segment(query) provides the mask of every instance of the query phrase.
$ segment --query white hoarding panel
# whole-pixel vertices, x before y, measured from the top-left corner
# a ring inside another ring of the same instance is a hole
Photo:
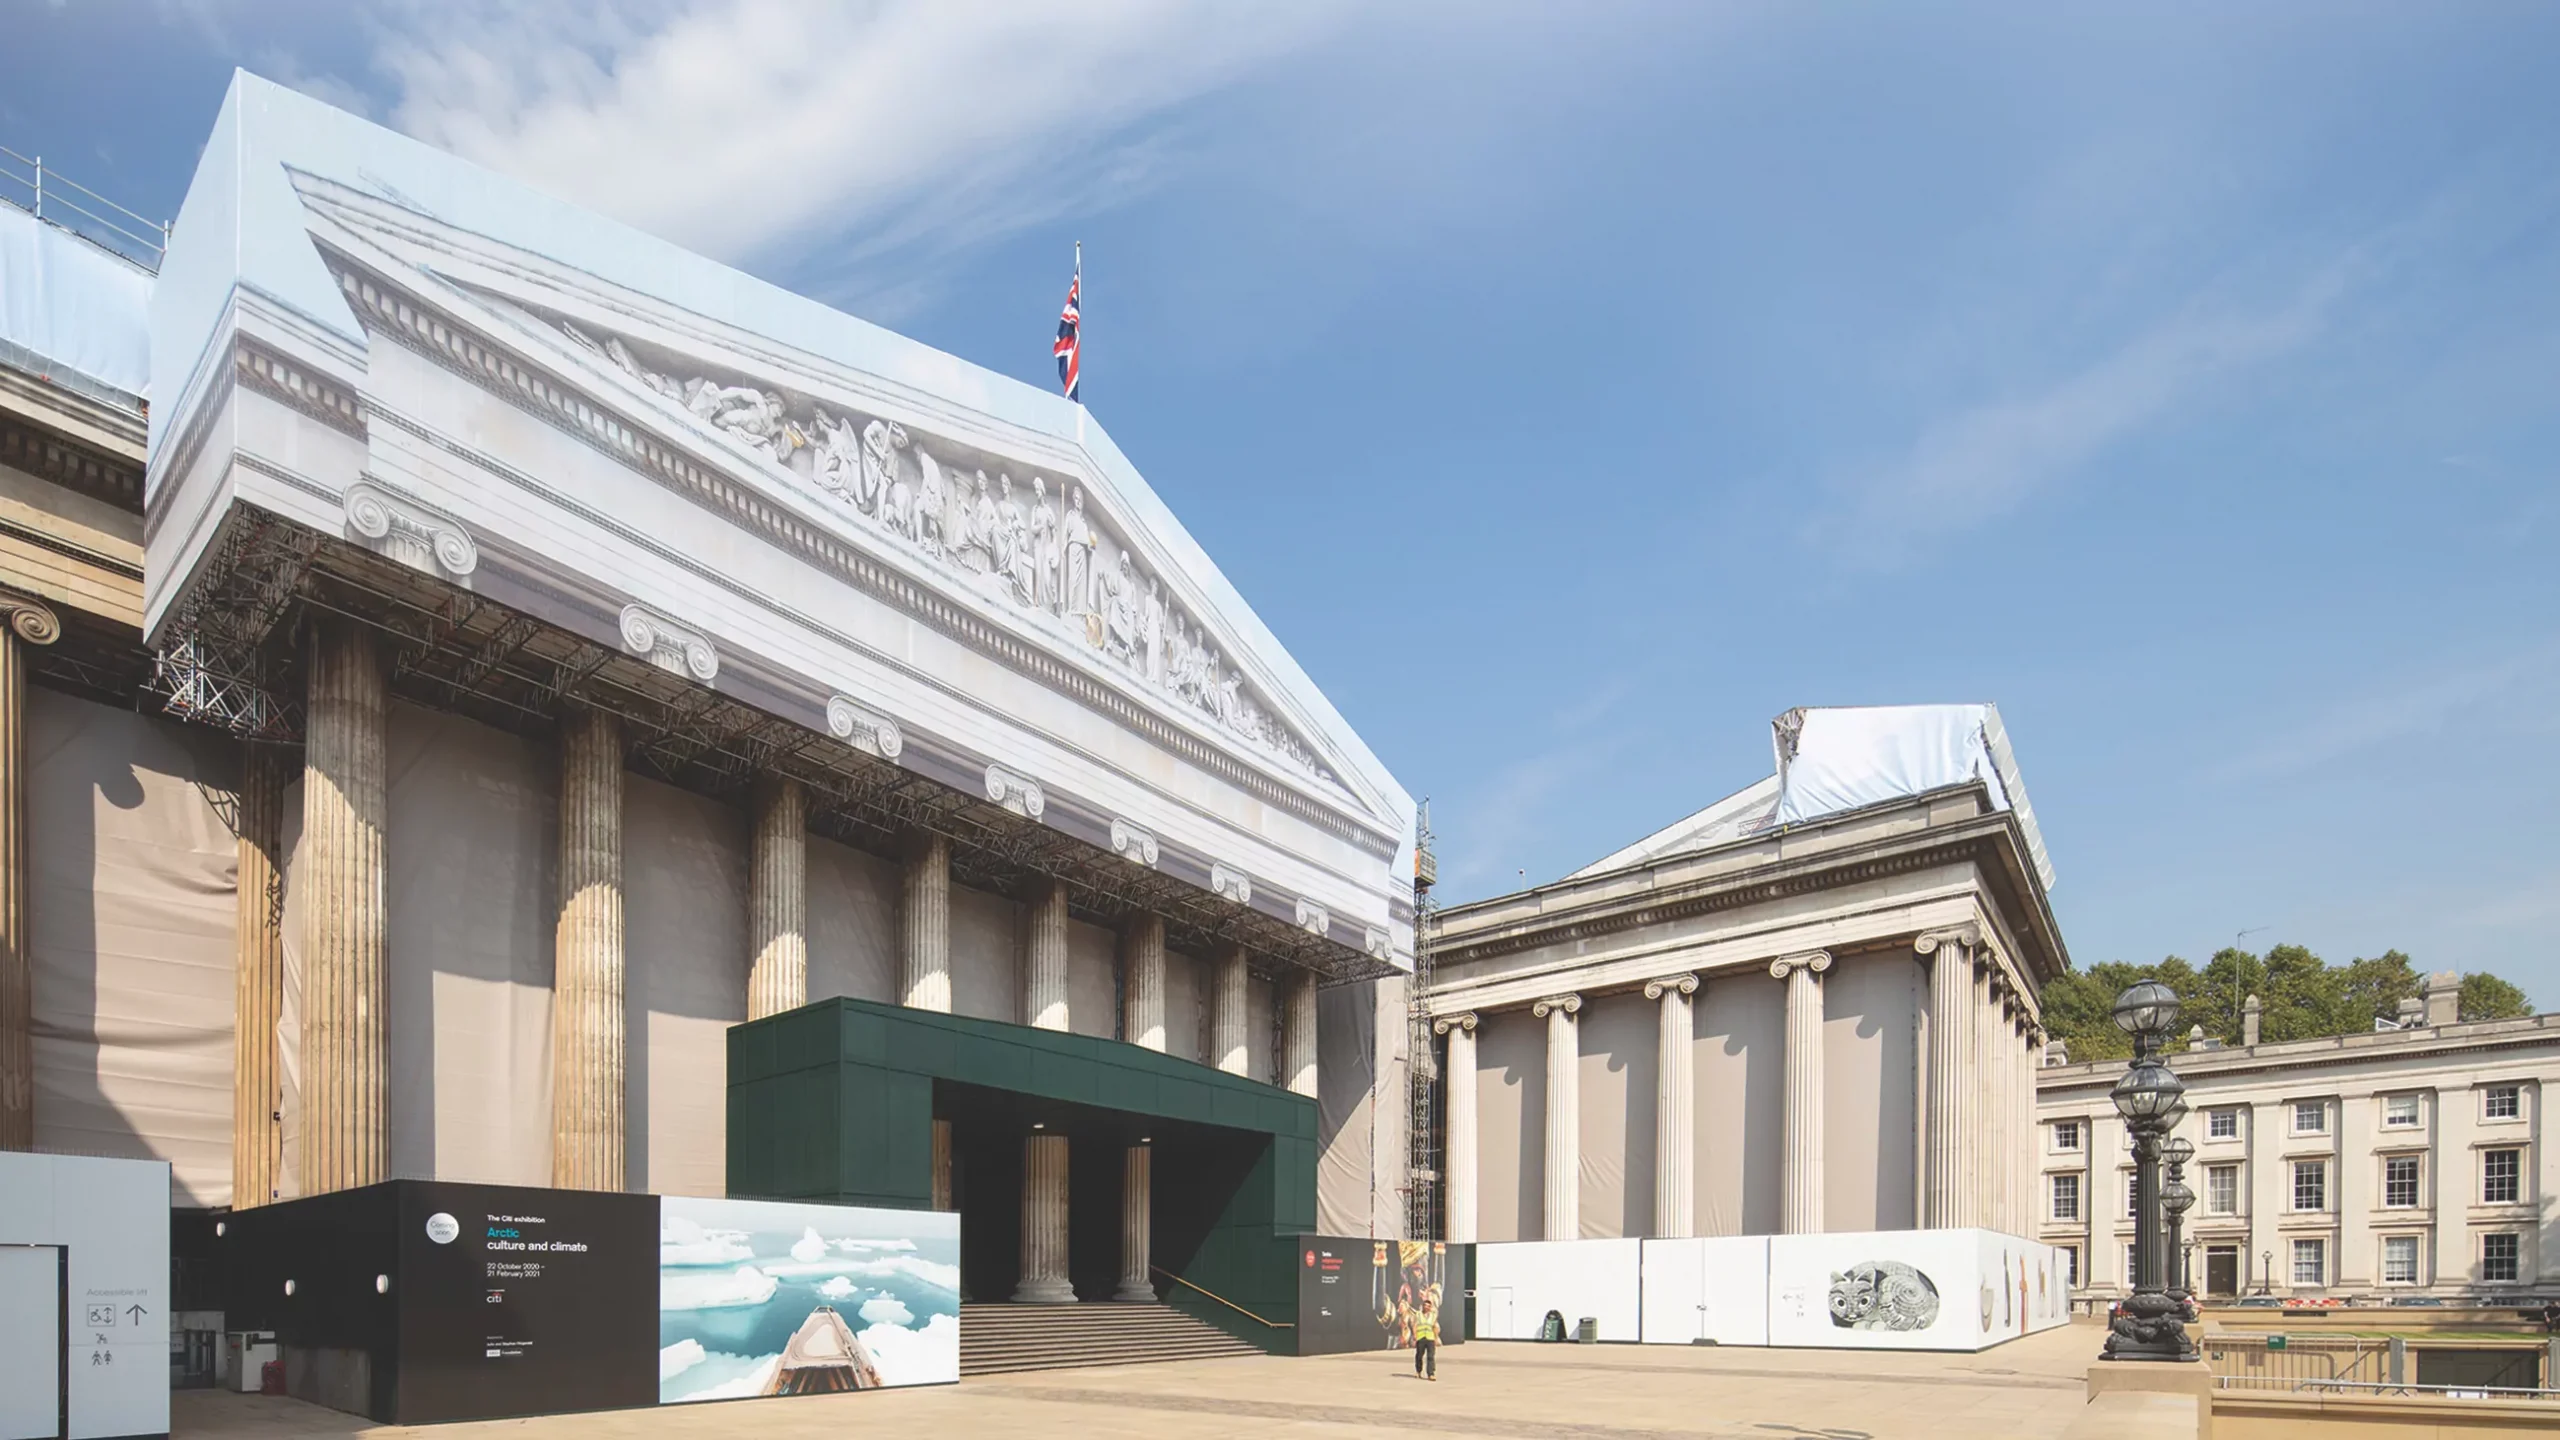
[[[1480,1244],[1477,1249],[1473,1338],[1535,1340],[1549,1311],[1560,1313],[1570,1338],[1582,1317],[1594,1318],[1602,1341],[1636,1341],[1640,1334],[1641,1240],[1629,1238]]]
[[[0,1246],[55,1247],[68,1251],[70,1438],[168,1433],[170,1166],[165,1162],[0,1152]],[[53,1264],[52,1248],[46,1248],[43,1263]]]
[[[1986,1308],[1985,1344],[1994,1344],[2068,1323],[2068,1289],[2057,1248],[1994,1232],[1978,1231],[1980,1273],[1984,1278],[1984,1288],[1996,1293],[1996,1303]]]
[[[1983,1306],[1997,1303],[1982,1271],[1983,1233],[1969,1229],[1776,1236],[1770,1240],[1768,1343],[1778,1346],[1976,1351],[1984,1345]]]
[[[1642,1338],[1645,1343],[1686,1344],[1706,1340],[1722,1345],[1768,1345],[1768,1292],[1769,1238],[1757,1236],[1645,1240],[1642,1253]]]

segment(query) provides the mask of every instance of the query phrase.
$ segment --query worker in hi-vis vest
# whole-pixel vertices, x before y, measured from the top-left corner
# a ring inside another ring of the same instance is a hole
[[[1413,1320],[1413,1333],[1415,1353],[1415,1372],[1418,1377],[1436,1381],[1436,1353],[1438,1341],[1438,1321],[1436,1304],[1427,1298]]]

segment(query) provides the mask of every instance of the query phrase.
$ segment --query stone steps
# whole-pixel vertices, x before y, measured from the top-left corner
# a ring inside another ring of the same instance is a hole
[[[1075,1368],[1187,1359],[1258,1355],[1263,1351],[1168,1305],[1097,1302],[1072,1304],[966,1304],[961,1307],[961,1375],[965,1376],[1046,1369]]]

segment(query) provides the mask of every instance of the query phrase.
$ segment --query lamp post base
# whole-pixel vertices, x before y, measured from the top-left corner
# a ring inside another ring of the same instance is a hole
[[[2126,1300],[2121,1310],[2112,1318],[2101,1358],[2108,1361],[2144,1361],[2193,1362],[2199,1357],[2185,1327],[2185,1305],[2167,1293],[2137,1292]]]

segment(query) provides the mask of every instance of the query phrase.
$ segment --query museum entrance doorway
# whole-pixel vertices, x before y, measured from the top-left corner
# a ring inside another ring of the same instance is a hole
[[[2205,1257],[2204,1292],[2212,1296],[2229,1296],[2238,1293],[2240,1279],[2238,1247],[2233,1245],[2207,1246]]]

